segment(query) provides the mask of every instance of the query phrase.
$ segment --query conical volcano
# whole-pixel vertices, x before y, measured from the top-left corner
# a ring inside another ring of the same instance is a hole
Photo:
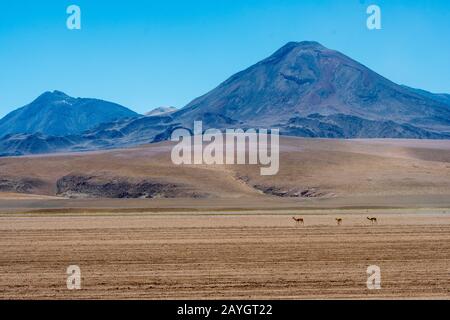
[[[431,137],[443,132],[450,132],[450,106],[441,99],[435,99],[419,91],[394,83],[338,51],[331,50],[316,42],[289,42],[269,57],[243,71],[236,74],[208,93],[194,100],[176,114],[176,118],[186,124],[195,120],[202,120],[205,114],[223,117],[248,126],[278,126],[287,131],[292,130],[293,124],[297,124],[298,135],[332,137]],[[346,127],[354,125],[356,120],[372,127],[372,132],[366,130],[360,134],[356,132],[347,132]],[[336,135],[316,127],[324,124],[335,125]]]

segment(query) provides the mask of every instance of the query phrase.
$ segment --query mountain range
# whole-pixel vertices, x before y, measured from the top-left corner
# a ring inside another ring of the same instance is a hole
[[[174,129],[179,127],[192,128],[194,121],[203,120],[203,128],[279,128],[281,134],[304,137],[339,138],[395,138],[450,139],[450,95],[433,93],[396,84],[343,54],[327,48],[316,42],[289,42],[269,57],[234,75],[211,91],[196,99],[180,110],[162,109],[143,117],[126,108],[113,103],[92,99],[72,98],[58,91],[45,93],[29,105],[12,112],[0,121],[0,129],[3,136],[0,140],[0,155],[17,155],[63,151],[91,150],[121,147],[166,140]]]

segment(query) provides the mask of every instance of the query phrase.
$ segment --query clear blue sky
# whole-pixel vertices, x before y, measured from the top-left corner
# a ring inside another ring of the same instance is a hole
[[[39,0],[0,0],[0,117],[12,110],[28,103],[44,91],[57,89],[77,97],[96,97],[122,104],[139,112],[144,112],[162,105],[184,106],[194,98],[205,93],[233,74],[264,58],[289,41],[315,40],[330,48],[341,51],[395,82],[436,92],[450,92],[450,0],[389,0],[385,1],[343,0],[193,0],[189,1],[161,0],[107,0]],[[369,31],[366,27],[366,7],[372,3],[380,5],[382,12],[382,31]],[[66,28],[66,7],[71,4],[80,5],[82,12],[82,30],[72,32]]]

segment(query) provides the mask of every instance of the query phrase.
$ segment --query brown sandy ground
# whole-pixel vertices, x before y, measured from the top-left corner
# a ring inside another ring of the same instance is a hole
[[[57,182],[67,176],[95,177],[95,182],[107,184],[112,181],[135,183],[141,181],[148,181],[161,184],[162,194],[156,197],[184,198],[188,195],[209,200],[234,199],[256,199],[260,201],[272,201],[274,194],[294,198],[296,202],[311,199],[337,199],[337,205],[361,205],[368,198],[367,205],[397,205],[419,207],[430,206],[438,197],[441,205],[450,206],[450,140],[342,140],[286,138],[282,136],[280,144],[280,172],[275,176],[261,176],[259,165],[240,165],[216,166],[194,165],[174,166],[170,160],[171,143],[147,145],[129,149],[95,152],[11,158],[0,158],[0,192],[15,192],[49,196],[72,196],[77,194],[66,189],[58,193]]]
[[[181,212],[119,213],[4,214],[0,215],[0,297],[4,299],[71,299],[75,298],[124,299],[203,299],[228,298],[251,299],[356,298],[361,299],[384,298],[431,298],[448,299],[450,295],[450,214],[443,209],[373,209],[319,210],[295,210],[259,211]],[[70,291],[66,288],[66,267],[74,264],[80,266],[82,274],[82,290]],[[382,269],[382,290],[371,291],[366,288],[366,267],[375,264]],[[297,226],[292,219],[293,215],[305,218],[305,226]],[[366,216],[378,217],[378,225],[371,225]],[[343,217],[343,225],[338,227],[335,222],[336,217]]]

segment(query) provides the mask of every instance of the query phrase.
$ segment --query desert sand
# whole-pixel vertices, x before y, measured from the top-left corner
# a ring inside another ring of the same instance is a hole
[[[288,138],[283,137],[280,143],[280,172],[274,176],[261,176],[259,165],[188,165],[176,166],[171,162],[170,153],[173,144],[167,142],[133,148],[110,151],[9,158],[0,158],[0,192],[16,192],[48,196],[67,196],[57,189],[57,182],[67,175],[87,177],[95,176],[97,181],[106,183],[112,180],[122,178],[132,182],[144,179],[179,187],[184,194],[166,192],[163,197],[176,198],[186,198],[185,194],[196,194],[198,198],[217,200],[225,198],[257,198],[272,199],[273,193],[294,191],[306,194],[297,198],[295,202],[313,198],[317,200],[351,198],[357,203],[363,198],[380,198],[376,201],[382,206],[386,197],[394,205],[396,201],[391,199],[409,198],[409,202],[413,205],[423,206],[427,197],[432,197],[431,203],[436,202],[437,197],[450,199],[450,140],[339,140]],[[354,201],[348,199],[347,203],[351,205]],[[441,200],[450,205],[450,200]]]
[[[395,298],[448,299],[450,295],[450,214],[435,209],[421,210],[411,213],[406,210],[393,210],[371,209],[368,215],[377,217],[379,225],[372,225],[359,210],[340,210],[304,212],[279,211],[275,212],[260,211],[243,213],[237,212],[186,212],[91,214],[60,214],[55,216],[46,214],[8,214],[0,216],[0,288],[2,298],[29,299],[128,299],[132,298],[155,299],[304,299],[335,298],[340,299]],[[66,268],[71,264],[81,267],[82,289],[71,291],[66,288]],[[377,265],[381,268],[382,290],[368,290],[366,269],[370,265]],[[305,219],[305,226],[297,226],[291,218],[292,214]],[[334,221],[337,216],[344,220],[340,228]]]

